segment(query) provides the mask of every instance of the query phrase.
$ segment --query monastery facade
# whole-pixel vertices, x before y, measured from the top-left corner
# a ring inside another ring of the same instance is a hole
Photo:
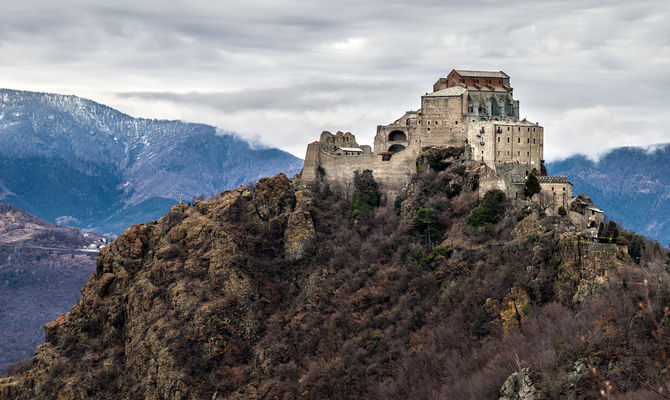
[[[567,208],[572,196],[572,186],[566,177],[543,177],[544,130],[539,124],[519,119],[519,101],[514,99],[509,76],[503,72],[452,70],[447,77],[438,79],[433,86],[433,91],[421,96],[421,107],[414,111],[409,111],[389,125],[378,125],[373,147],[357,144],[354,134],[323,132],[319,140],[308,145],[301,177],[306,182],[319,180],[347,191],[351,190],[355,171],[371,170],[375,179],[388,198],[395,198],[408,184],[410,176],[416,172],[416,160],[422,150],[429,147],[449,146],[464,147],[470,158],[484,166],[485,172],[480,178],[480,195],[491,189],[501,189],[511,197],[518,196],[529,173],[534,170],[539,179],[545,196],[551,196],[553,209],[563,206]]]

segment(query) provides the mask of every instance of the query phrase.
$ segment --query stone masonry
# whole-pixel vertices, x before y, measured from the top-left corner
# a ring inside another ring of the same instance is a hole
[[[370,170],[388,199],[395,198],[406,186],[412,173],[416,171],[415,162],[422,149],[429,147],[448,146],[465,147],[472,160],[486,166],[487,173],[480,179],[480,195],[491,189],[501,189],[511,197],[517,197],[528,174],[533,171],[539,176],[543,193],[551,198],[551,209],[555,210],[561,206],[567,207],[572,198],[572,186],[566,177],[542,177],[544,129],[537,123],[519,119],[519,101],[514,99],[509,76],[501,71],[480,71],[452,70],[447,77],[438,79],[433,86],[433,91],[422,96],[419,110],[410,110],[389,125],[378,125],[373,147],[358,144],[354,135],[349,132],[323,132],[319,140],[308,145],[301,177],[304,182],[322,181],[348,195],[352,190],[354,171]]]

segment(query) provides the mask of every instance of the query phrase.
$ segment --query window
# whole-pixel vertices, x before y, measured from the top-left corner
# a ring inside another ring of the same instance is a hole
[[[507,137],[507,143],[510,143],[510,137]]]
[[[535,132],[535,129],[537,128],[533,128],[533,132]]]
[[[455,121],[455,125],[459,124],[458,123],[458,121]]]
[[[497,154],[499,157],[501,155],[501,151],[498,151]]]
[[[520,138],[520,137],[516,139],[518,139],[517,142],[520,143]]]
[[[530,138],[527,138],[527,144],[531,143],[530,142]]]
[[[435,126],[436,125],[439,125],[439,121],[434,121]]]
[[[498,143],[500,143],[501,139],[499,135],[497,139]]]
[[[520,132],[520,127],[518,127],[518,131]]]
[[[507,151],[507,156],[510,156],[510,151]]]
[[[536,142],[536,140],[534,137],[533,139],[533,144],[537,143]]]
[[[449,129],[450,133],[452,130],[451,126]]]
[[[431,130],[431,128],[427,128],[427,131],[430,132]]]
[[[517,154],[517,156],[520,156],[520,151],[518,151]]]
[[[510,131],[510,127],[508,125],[507,130],[508,131]]]
[[[530,132],[530,126],[528,129],[528,132]]]
[[[427,124],[430,125],[431,123],[430,119],[429,121],[428,119]]]
[[[445,121],[447,120],[443,121],[443,125],[447,125],[447,121]]]
[[[527,152],[527,156],[529,156],[529,152]]]

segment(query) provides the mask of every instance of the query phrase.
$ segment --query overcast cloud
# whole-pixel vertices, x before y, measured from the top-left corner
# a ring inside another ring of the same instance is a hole
[[[137,117],[177,119],[207,123],[303,157],[306,143],[317,139],[322,130],[352,131],[360,143],[371,144],[377,124],[390,123],[407,110],[419,108],[419,95],[431,90],[433,82],[454,68],[502,70],[509,74],[524,116],[545,126],[546,158],[550,160],[581,152],[593,157],[612,147],[670,142],[670,95],[670,4],[667,0],[641,1],[582,0],[578,1],[313,1],[135,1],[93,2],[80,0],[3,0],[0,4],[0,87],[73,94],[99,101]]]

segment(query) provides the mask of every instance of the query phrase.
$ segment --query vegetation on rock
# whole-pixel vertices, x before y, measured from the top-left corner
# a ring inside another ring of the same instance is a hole
[[[538,398],[596,398],[608,381],[612,398],[649,399],[660,388],[667,392],[669,363],[664,351],[670,347],[667,305],[670,301],[670,279],[665,254],[654,252],[651,245],[642,250],[638,265],[618,242],[596,243],[583,237],[569,219],[524,212],[529,203],[514,206],[499,192],[489,192],[473,211],[478,198],[471,165],[455,162],[439,172],[429,167],[416,174],[397,207],[384,203],[367,209],[367,218],[351,218],[352,203],[323,187],[302,188],[282,176],[260,181],[253,194],[241,188],[212,201],[176,206],[158,222],[133,227],[100,255],[97,269],[74,310],[47,325],[47,343],[38,347],[32,368],[0,384],[0,393],[11,384],[14,398],[189,399],[323,398],[336,399],[442,398],[479,399],[532,395]],[[298,211],[312,220],[315,240],[305,244],[302,258],[290,258],[285,244],[288,219]],[[419,236],[428,230],[439,232],[441,243],[430,243]],[[445,189],[458,183],[464,190],[450,197]],[[299,191],[311,191],[314,200],[301,203]]]

